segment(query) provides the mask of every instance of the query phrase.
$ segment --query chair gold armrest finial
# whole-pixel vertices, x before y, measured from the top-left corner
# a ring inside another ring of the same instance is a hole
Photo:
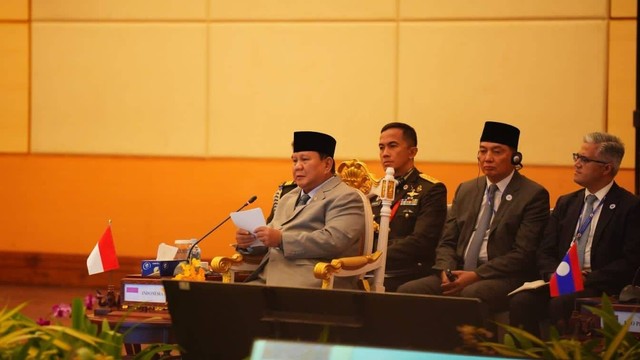
[[[211,270],[222,275],[222,282],[227,283],[232,282],[231,269],[233,265],[237,265],[243,263],[243,257],[240,253],[236,253],[231,256],[219,256],[215,257],[211,262]]]
[[[333,275],[341,270],[357,270],[367,265],[375,262],[382,256],[382,252],[376,251],[377,252],[367,255],[347,257],[332,260],[330,263],[322,262],[317,263],[314,268],[314,276],[318,279],[322,280],[322,288],[324,289],[333,287]]]

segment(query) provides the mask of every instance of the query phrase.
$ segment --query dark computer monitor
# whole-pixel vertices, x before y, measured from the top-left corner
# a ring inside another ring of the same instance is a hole
[[[164,280],[164,286],[177,342],[185,349],[183,359],[242,359],[249,356],[254,339],[259,338],[311,341],[319,341],[324,334],[328,343],[451,352],[462,343],[456,327],[463,324],[482,326],[487,314],[485,306],[477,299],[385,293],[371,293],[355,291],[292,288],[208,282],[184,282],[173,280]]]

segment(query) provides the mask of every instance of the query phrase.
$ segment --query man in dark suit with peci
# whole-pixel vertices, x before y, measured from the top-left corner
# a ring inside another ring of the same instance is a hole
[[[437,274],[409,282],[399,287],[398,291],[406,293],[471,297],[479,298],[488,305],[490,311],[495,312],[506,310],[508,306],[507,294],[535,275],[534,255],[549,217],[549,195],[545,188],[520,174],[522,154],[517,151],[520,131],[512,125],[488,121],[484,126],[477,155],[478,165],[484,176],[462,183],[457,190],[437,249],[434,269]]]

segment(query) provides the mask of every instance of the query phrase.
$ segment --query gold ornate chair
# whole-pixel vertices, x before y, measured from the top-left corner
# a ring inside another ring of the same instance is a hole
[[[382,179],[377,180],[368,169],[365,164],[357,160],[350,160],[342,163],[338,166],[337,173],[346,184],[357,189],[364,203],[365,219],[365,237],[362,255],[335,259],[328,263],[320,262],[314,267],[314,276],[322,281],[322,288],[333,288],[334,277],[358,276],[367,291],[384,292],[384,273],[386,261],[386,250],[389,228],[389,220],[395,187],[395,181],[393,177],[393,169],[387,169],[387,175]],[[255,264],[249,265],[245,263],[242,255],[237,253],[231,256],[220,256],[213,259],[210,265],[213,271],[222,274],[223,282],[233,282],[238,271],[245,271],[255,269]],[[376,251],[373,252],[375,224],[369,198],[377,195],[382,199],[381,220],[379,226],[379,233]],[[369,273],[373,273],[372,284],[364,276]]]
[[[389,229],[389,220],[395,187],[395,181],[393,177],[393,169],[389,168],[386,176],[382,179],[376,179],[363,162],[354,159],[341,163],[337,171],[342,180],[350,186],[358,189],[365,205],[365,216],[367,220],[365,226],[365,237],[363,255],[335,259],[328,263],[320,262],[314,267],[314,276],[322,281],[322,288],[333,288],[334,277],[359,276],[365,290],[377,292],[384,292],[384,276],[386,261],[386,251]],[[368,198],[379,195],[383,202],[380,224],[374,224],[373,215]],[[379,234],[376,249],[373,253],[374,239],[374,230],[378,230]],[[364,276],[369,273],[373,274],[371,283]]]

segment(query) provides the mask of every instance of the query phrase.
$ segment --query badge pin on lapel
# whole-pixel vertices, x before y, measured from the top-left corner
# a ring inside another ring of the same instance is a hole
[[[615,209],[616,205],[617,204],[610,204],[609,207],[611,210]]]
[[[506,195],[505,199],[508,201],[511,201],[513,198],[511,194],[507,194],[509,195]]]

